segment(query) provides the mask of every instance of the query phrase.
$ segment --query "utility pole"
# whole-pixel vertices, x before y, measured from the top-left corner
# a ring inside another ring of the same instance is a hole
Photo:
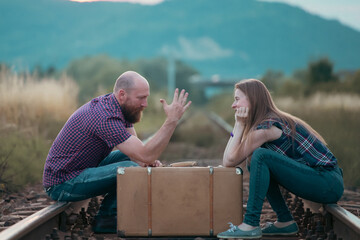
[[[167,70],[168,82],[168,100],[171,101],[172,99],[173,94],[175,90],[175,80],[176,82],[175,75],[175,61],[173,55],[170,53],[168,56],[167,60],[168,60]]]

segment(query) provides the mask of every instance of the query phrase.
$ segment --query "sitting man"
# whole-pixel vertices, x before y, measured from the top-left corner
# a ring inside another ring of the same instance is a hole
[[[102,202],[94,222],[93,228],[94,232],[111,233],[116,232],[116,173],[118,167],[145,166],[161,167],[161,162],[157,159],[166,147],[176,127],[177,123],[192,101],[187,102],[188,93],[183,90],[179,93],[177,88],[174,94],[173,101],[169,106],[163,98],[160,101],[166,114],[166,119],[162,126],[148,142],[144,143],[137,137],[133,124],[140,121],[142,112],[147,106],[147,100],[150,93],[148,81],[136,72],[129,71],[124,73],[117,79],[112,93],[95,98],[81,107],[72,114],[56,138],[50,150],[45,163],[43,177],[43,185],[46,192],[54,201],[78,201],[101,195],[106,194]],[[116,146],[117,150],[113,151]]]

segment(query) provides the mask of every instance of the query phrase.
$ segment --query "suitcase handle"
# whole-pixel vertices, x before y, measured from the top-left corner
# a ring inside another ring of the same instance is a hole
[[[169,167],[191,167],[196,166],[198,165],[196,161],[184,161],[182,162],[178,162],[170,164],[169,163]]]

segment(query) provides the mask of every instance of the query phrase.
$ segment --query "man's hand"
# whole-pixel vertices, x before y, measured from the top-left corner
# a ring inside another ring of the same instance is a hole
[[[164,165],[160,162],[160,160],[155,160],[153,163],[149,164],[139,161],[135,160],[131,160],[137,163],[140,167],[160,167]]]
[[[179,92],[178,88],[177,88],[174,93],[173,101],[169,106],[166,101],[167,100],[161,99],[160,100],[160,101],[163,105],[164,110],[167,116],[167,119],[171,121],[179,121],[182,116],[191,103],[191,101],[187,102],[188,93],[183,89],[180,93],[180,95],[179,96]]]
[[[155,160],[155,162],[154,163],[145,165],[145,167],[161,167],[162,165],[162,164],[159,160]]]
[[[177,123],[191,103],[191,101],[187,102],[188,93],[182,90],[179,95],[179,90],[175,89],[173,101],[169,106],[164,99],[160,100],[162,104],[167,117],[164,123],[158,131],[154,135],[150,140],[145,143],[142,142],[139,138],[134,135],[130,136],[127,140],[121,143],[116,146],[119,150],[135,161],[141,166],[147,165],[151,166],[155,165],[156,167],[161,166],[160,161],[156,161],[161,154],[164,150],[169,142],[172,135],[177,125]]]

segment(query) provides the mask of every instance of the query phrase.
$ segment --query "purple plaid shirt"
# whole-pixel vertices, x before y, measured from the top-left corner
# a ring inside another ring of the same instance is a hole
[[[297,161],[305,164],[312,167],[322,166],[331,168],[337,165],[337,160],[328,148],[315,136],[308,131],[305,127],[300,124],[296,124],[296,133],[293,140],[291,134],[291,130],[289,125],[283,122],[278,119],[269,119],[264,121],[255,128],[258,129],[269,129],[273,125],[277,127],[282,130],[282,134],[280,138],[276,140],[269,142],[263,144],[262,147],[269,149],[287,156]]]
[[[44,168],[43,177],[43,185],[45,188],[60,184],[77,176],[84,170],[88,168],[97,167],[100,162],[111,152],[114,147],[128,139],[132,135],[125,129],[132,127],[131,123],[126,122],[122,113],[120,105],[113,94],[108,94],[96,98],[85,104],[72,114],[56,138],[48,154]]]

